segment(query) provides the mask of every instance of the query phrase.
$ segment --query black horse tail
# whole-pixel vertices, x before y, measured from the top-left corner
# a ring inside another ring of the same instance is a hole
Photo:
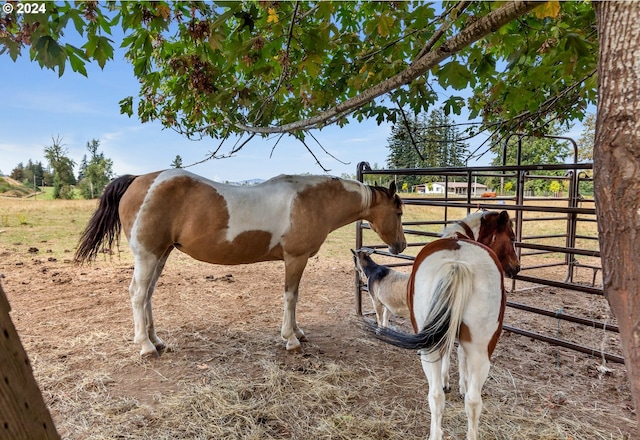
[[[449,356],[462,321],[463,314],[472,292],[472,286],[473,275],[468,264],[461,261],[454,261],[443,264],[434,275],[435,286],[432,293],[429,307],[423,328],[417,334],[407,334],[387,328],[379,328],[374,324],[365,321],[365,328],[373,333],[375,337],[387,343],[406,349],[416,349],[421,350],[425,353],[432,353],[438,351]]]
[[[103,247],[105,243],[109,249],[113,248],[114,241],[118,246],[121,228],[121,224],[118,211],[120,200],[131,184],[137,176],[128,175],[124,175],[109,183],[106,187],[100,199],[98,207],[94,213],[81,237],[74,259],[75,264],[81,264],[94,259]]]
[[[378,339],[386,343],[405,349],[413,349],[417,350],[424,349],[428,352],[432,352],[439,351],[444,348],[447,336],[451,323],[451,316],[447,311],[443,311],[441,316],[436,317],[436,323],[422,329],[419,333],[413,334],[408,334],[388,328],[378,327],[375,322],[364,320],[364,328]]]

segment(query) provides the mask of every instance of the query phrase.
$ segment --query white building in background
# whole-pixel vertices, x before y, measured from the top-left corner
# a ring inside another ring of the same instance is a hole
[[[444,195],[447,188],[449,195],[467,195],[468,186],[468,182],[433,182],[431,183],[420,184],[412,187],[413,192],[427,194]],[[472,196],[479,196],[488,191],[488,187],[485,185],[477,183],[471,183]]]

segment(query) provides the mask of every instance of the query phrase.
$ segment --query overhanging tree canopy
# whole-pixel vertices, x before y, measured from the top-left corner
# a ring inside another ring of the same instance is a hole
[[[594,12],[589,4],[582,2],[445,2],[437,4],[418,2],[126,2],[112,7],[94,3],[47,5],[46,14],[8,14],[0,18],[0,50],[15,59],[26,50],[41,66],[57,70],[61,76],[69,64],[74,71],[86,75],[85,62],[96,61],[101,67],[113,57],[114,46],[121,44],[141,85],[138,97],[122,97],[121,110],[131,116],[135,111],[142,122],[154,120],[189,136],[210,136],[223,139],[233,133],[290,133],[298,135],[309,129],[349,122],[347,116],[397,122],[400,109],[418,114],[439,101],[448,113],[459,113],[465,106],[472,116],[482,116],[484,129],[542,131],[550,116],[566,121],[582,117],[585,107],[595,101],[597,43]],[[66,35],[76,31],[85,43],[80,47],[71,44]],[[111,36],[119,27],[125,34],[121,42]],[[448,89],[448,96],[438,96],[436,85]],[[472,90],[472,96],[465,98],[464,90]]]

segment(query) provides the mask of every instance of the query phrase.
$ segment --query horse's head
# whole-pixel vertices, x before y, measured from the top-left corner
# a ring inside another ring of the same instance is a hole
[[[361,279],[367,279],[368,277],[367,273],[370,269],[373,264],[373,260],[369,256],[370,252],[365,250],[361,250],[355,251],[351,249],[354,259],[354,264],[355,268],[359,273]]]
[[[515,235],[512,222],[507,211],[496,212],[492,211],[485,213],[482,217],[480,231],[479,230],[477,241],[491,248],[497,256],[507,277],[513,277],[520,271],[520,262],[517,256],[514,245],[515,239]]]
[[[366,218],[369,222],[371,227],[389,247],[389,251],[393,254],[397,254],[403,251],[406,247],[406,240],[404,234],[402,223],[403,205],[401,200],[396,193],[396,187],[395,182],[392,182],[389,188],[375,186],[371,187],[372,199],[369,209],[369,214]]]

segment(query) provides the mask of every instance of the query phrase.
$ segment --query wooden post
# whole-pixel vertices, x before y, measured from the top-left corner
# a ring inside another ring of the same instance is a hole
[[[0,439],[60,439],[50,414],[37,384],[28,358],[9,315],[10,306],[0,283]]]

